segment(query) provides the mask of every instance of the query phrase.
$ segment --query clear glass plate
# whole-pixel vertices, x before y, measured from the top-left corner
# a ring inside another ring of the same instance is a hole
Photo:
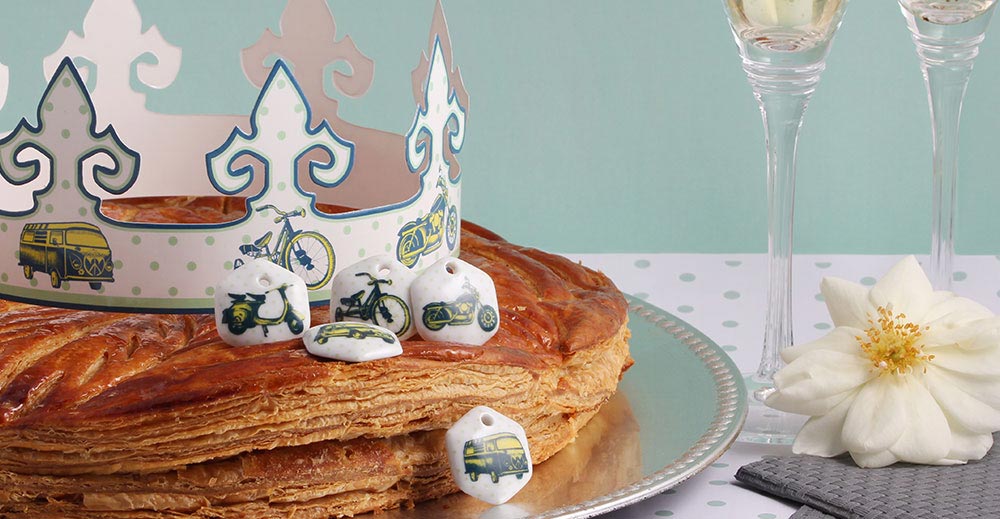
[[[727,450],[738,435],[747,411],[747,399],[740,372],[730,358],[710,339],[677,317],[633,297],[628,297],[631,336],[630,347],[636,364],[624,375],[618,393],[580,433],[576,441],[538,467],[526,488],[506,504],[494,507],[463,494],[418,504],[412,509],[393,510],[378,516],[384,519],[439,519],[443,518],[512,519],[527,517],[542,519],[583,519],[617,509],[669,489],[707,467]]]

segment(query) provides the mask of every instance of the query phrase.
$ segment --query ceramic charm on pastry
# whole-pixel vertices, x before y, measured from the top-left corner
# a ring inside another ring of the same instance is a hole
[[[416,333],[409,301],[409,291],[412,283],[416,278],[416,274],[393,257],[388,255],[381,255],[368,258],[345,268],[336,275],[331,284],[331,321],[367,322],[384,328],[392,332],[401,340],[405,340]]]
[[[310,306],[306,284],[300,277],[265,259],[257,259],[246,264],[229,274],[215,289],[215,316],[219,335],[228,345],[241,346],[279,342],[302,336],[310,324]]]
[[[350,362],[362,362],[392,357],[402,355],[402,347],[396,335],[388,329],[366,323],[352,322],[341,322],[321,325],[307,330],[303,338],[308,352],[320,357]]]
[[[499,326],[498,305],[495,286],[489,274],[462,260],[455,258],[445,258],[428,267],[413,283],[410,290],[410,298],[415,315],[419,315],[417,326],[420,335],[424,340],[451,342],[476,346],[484,344],[496,333]]]
[[[494,505],[505,503],[521,490],[531,478],[533,471],[530,451],[524,430],[518,423],[486,406],[478,406],[469,411],[446,432],[445,440],[452,475],[461,490],[467,494]]]

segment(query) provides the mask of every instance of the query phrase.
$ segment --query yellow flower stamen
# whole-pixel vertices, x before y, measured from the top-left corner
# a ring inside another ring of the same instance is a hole
[[[933,360],[934,356],[923,352],[923,347],[918,343],[923,331],[919,326],[907,321],[905,314],[894,314],[890,308],[878,307],[877,311],[879,316],[877,322],[869,319],[870,327],[865,331],[866,337],[856,337],[862,349],[872,361],[874,367],[885,373],[904,374],[912,372],[914,367]]]

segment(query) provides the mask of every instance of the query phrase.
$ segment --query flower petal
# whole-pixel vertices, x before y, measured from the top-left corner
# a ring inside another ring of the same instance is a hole
[[[944,414],[928,390],[913,376],[902,376],[900,391],[904,393],[903,400],[905,414],[903,434],[889,450],[902,461],[927,464],[932,463],[945,463],[944,459],[951,449],[951,430]]]
[[[904,313],[911,322],[923,322],[924,317],[934,300],[934,292],[926,275],[913,255],[906,257],[890,269],[872,288],[869,294],[869,301],[875,307],[883,307],[890,308],[896,314]]]
[[[987,453],[993,445],[993,438],[992,434],[977,434],[964,430],[953,425],[952,428],[952,438],[951,451],[948,453],[947,458],[957,460],[961,460],[965,461],[982,459]]]
[[[899,377],[892,375],[884,375],[872,380],[859,391],[847,414],[842,435],[843,443],[851,453],[875,453],[886,451],[899,440],[907,426],[905,406],[906,395]]]
[[[941,327],[950,328],[960,326],[975,321],[994,317],[994,313],[984,306],[970,299],[962,297],[949,297],[938,303],[932,305],[922,319],[923,324],[933,327]]]
[[[828,311],[835,326],[848,326],[860,329],[867,329],[869,316],[874,315],[875,309],[868,300],[868,288],[856,283],[833,277],[825,277],[821,282],[820,289],[826,303]]]
[[[793,444],[793,452],[797,454],[806,454],[825,457],[832,457],[842,454],[848,450],[841,440],[841,434],[848,409],[849,409],[856,393],[856,391],[846,397],[826,414],[810,418],[798,433]]]
[[[879,468],[891,465],[900,460],[890,451],[886,450],[870,453],[850,452],[852,458],[859,467],[866,468]]]
[[[956,425],[966,430],[971,434],[988,434],[1000,429],[1000,410],[993,407],[975,398],[951,384],[949,380],[940,375],[940,370],[930,366],[923,377],[925,385],[947,418],[953,429]]]
[[[987,348],[1000,348],[1000,318],[994,317],[964,323],[959,326],[939,326],[936,322],[928,325],[926,330],[922,332],[923,337],[920,343],[928,350],[943,346],[956,346],[964,350],[971,350]]]
[[[781,352],[782,359],[787,363],[792,362],[804,354],[810,351],[821,350],[828,350],[859,355],[862,353],[857,337],[866,335],[864,331],[852,327],[842,326],[836,328],[826,335],[808,343],[792,346],[785,349]]]
[[[934,356],[929,365],[968,375],[1000,376],[1000,348],[961,349],[954,347],[940,347],[927,350]]]
[[[863,384],[874,376],[870,362],[860,356],[825,350],[817,350],[806,353],[775,374],[774,380],[777,391],[768,397],[766,404],[783,411],[814,416],[826,414],[846,397],[846,393]]]
[[[984,375],[969,375],[945,369],[936,364],[933,368],[929,367],[928,371],[934,370],[934,376],[939,378],[976,399],[996,409],[1000,409],[1000,379],[994,376]]]

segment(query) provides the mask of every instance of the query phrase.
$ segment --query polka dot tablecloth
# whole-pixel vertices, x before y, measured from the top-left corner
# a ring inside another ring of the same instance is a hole
[[[710,337],[728,353],[744,373],[755,370],[759,362],[763,333],[766,280],[766,257],[758,254],[568,254],[570,258],[602,271],[614,280],[620,289],[680,317]],[[715,463],[694,477],[672,489],[631,506],[602,516],[608,519],[649,519],[667,517],[690,519],[736,518],[765,519],[788,518],[797,508],[793,504],[760,495],[738,484],[733,477],[740,466],[764,457],[789,454],[790,447],[737,443]],[[901,256],[830,255],[826,256],[800,255],[795,257],[793,270],[794,334],[797,343],[809,342],[833,327],[818,287],[823,276],[834,276],[868,285],[874,284]],[[1000,314],[1000,256],[964,256],[956,258],[953,291],[983,304]]]

